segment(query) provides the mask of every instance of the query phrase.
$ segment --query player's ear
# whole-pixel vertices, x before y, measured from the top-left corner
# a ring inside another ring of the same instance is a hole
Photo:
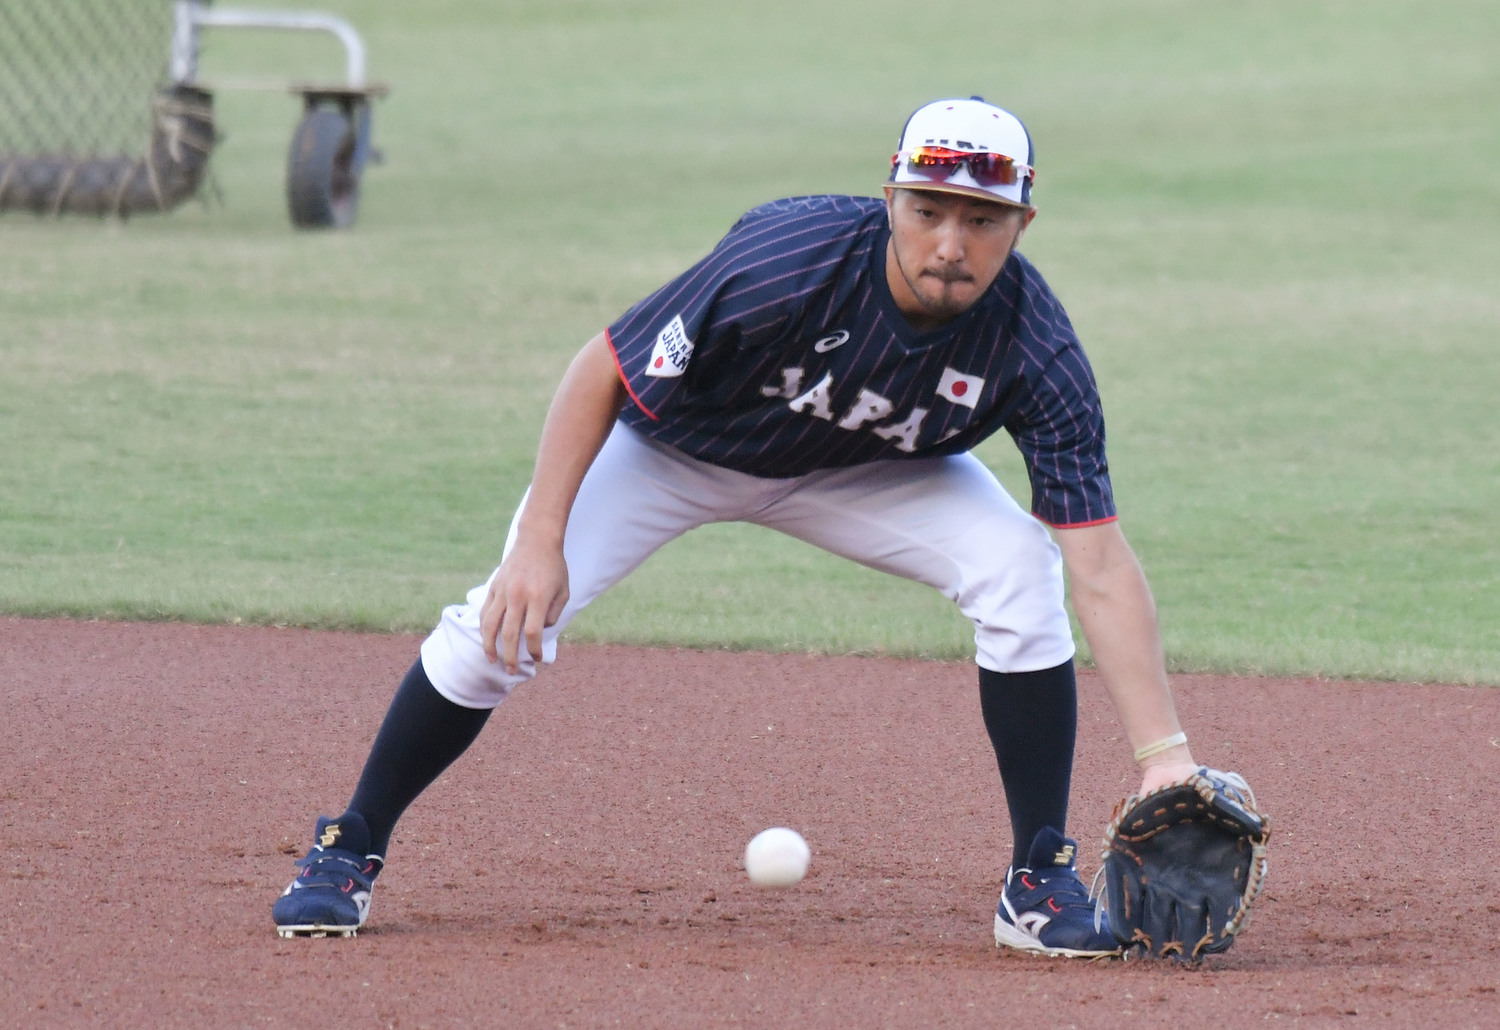
[[[888,229],[894,231],[893,216],[893,209],[896,190],[889,186],[883,187],[885,196]]]

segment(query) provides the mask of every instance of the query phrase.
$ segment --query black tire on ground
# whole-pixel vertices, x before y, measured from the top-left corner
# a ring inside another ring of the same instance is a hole
[[[306,112],[295,132],[289,155],[287,193],[291,222],[298,228],[348,228],[354,223],[359,197],[360,168],[356,162],[357,136],[349,119],[341,112],[327,108],[314,108]]]

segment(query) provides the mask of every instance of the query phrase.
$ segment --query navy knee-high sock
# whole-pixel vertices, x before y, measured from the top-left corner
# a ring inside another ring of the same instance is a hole
[[[408,805],[473,743],[492,711],[488,709],[470,709],[450,702],[432,687],[419,658],[401,682],[380,728],[348,808],[364,817],[371,831],[371,854],[385,855],[394,826]]]
[[[1025,867],[1032,839],[1044,825],[1065,833],[1077,723],[1077,698],[1074,668],[1071,660],[1054,668],[1027,673],[999,673],[981,668],[979,672],[981,706],[986,727],[994,748],[1008,805],[1013,836],[1013,866]]]

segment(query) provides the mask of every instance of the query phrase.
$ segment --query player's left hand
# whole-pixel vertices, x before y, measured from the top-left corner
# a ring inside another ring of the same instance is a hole
[[[1242,928],[1264,881],[1269,823],[1242,775],[1201,767],[1181,782],[1166,785],[1152,794],[1129,796],[1116,806],[1105,836],[1103,858],[1105,885],[1099,904],[1108,912],[1111,930],[1128,952],[1192,963],[1229,948]]]
[[[1137,793],[1143,797],[1167,785],[1183,781],[1197,772],[1199,767],[1197,763],[1190,760],[1185,762],[1164,762],[1146,766],[1143,771],[1141,787]]]

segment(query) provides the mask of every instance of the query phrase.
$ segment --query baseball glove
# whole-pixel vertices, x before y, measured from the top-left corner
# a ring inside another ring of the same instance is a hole
[[[1227,950],[1242,927],[1266,876],[1269,826],[1244,778],[1236,773],[1202,768],[1184,780],[1158,789],[1145,796],[1133,795],[1117,804],[1105,836],[1103,859],[1104,890],[1097,904],[1108,913],[1113,932],[1129,953],[1139,949],[1149,956],[1196,963],[1208,954]]]

